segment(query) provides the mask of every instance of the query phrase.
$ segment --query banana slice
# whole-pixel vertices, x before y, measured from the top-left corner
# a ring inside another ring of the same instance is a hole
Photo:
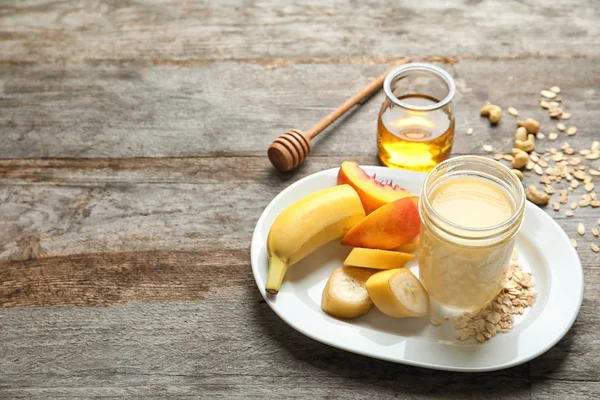
[[[363,248],[354,248],[344,261],[344,265],[354,266],[358,267],[378,269],[394,269],[402,267],[409,261],[414,258],[414,254],[410,254],[401,252]]]
[[[364,315],[370,310],[373,305],[366,288],[366,281],[372,276],[374,272],[368,269],[351,267],[340,267],[333,271],[324,289],[322,299],[322,307],[323,311],[335,317],[344,318],[355,318]]]
[[[429,311],[429,296],[426,290],[413,273],[409,270],[404,268],[387,270],[373,274],[367,281],[366,286],[371,299],[378,309],[389,316],[397,318],[414,317],[421,317],[427,315]]]

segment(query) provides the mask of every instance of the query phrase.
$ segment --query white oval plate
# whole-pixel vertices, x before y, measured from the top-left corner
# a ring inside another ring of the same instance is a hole
[[[268,270],[266,240],[273,221],[285,208],[301,198],[318,190],[335,185],[339,168],[333,168],[306,177],[288,187],[272,200],[259,218],[253,234],[251,249],[251,263],[257,286],[268,304],[287,324],[307,336],[326,344],[352,352],[389,361],[433,369],[476,372],[503,369],[523,363],[540,355],[555,345],[570,329],[579,311],[583,296],[583,272],[579,258],[565,233],[554,220],[532,203],[527,202],[524,223],[515,243],[524,269],[531,271],[539,295],[533,307],[515,320],[515,326],[509,333],[501,333],[481,345],[472,338],[468,341],[459,341],[451,320],[438,327],[429,323],[428,318],[408,319],[394,319],[386,316],[374,307],[367,315],[353,320],[342,320],[331,317],[321,310],[321,294],[331,271],[340,266],[351,249],[335,241],[322,247],[288,270],[279,294],[275,297],[266,294],[265,287]],[[376,174],[378,179],[390,180],[416,194],[420,192],[426,174],[381,167],[368,166],[363,168],[370,174]],[[418,275],[417,260],[412,260],[407,266]]]

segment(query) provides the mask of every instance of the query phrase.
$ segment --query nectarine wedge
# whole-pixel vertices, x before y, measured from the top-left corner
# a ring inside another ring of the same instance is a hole
[[[341,243],[348,246],[387,250],[392,250],[407,243],[416,238],[420,230],[420,221],[419,212],[417,207],[418,197],[407,197],[392,202],[381,207],[367,216],[351,228],[342,239]]]
[[[357,162],[349,161],[344,161],[341,165],[338,175],[337,184],[348,184],[353,187],[358,194],[367,215],[384,205],[401,198],[413,196],[412,194],[396,185],[377,181],[374,176],[370,176],[359,166]]]
[[[396,251],[383,250],[363,248],[354,248],[345,260],[344,265],[366,268],[379,269],[390,269],[401,268],[409,261],[415,257],[415,255]]]

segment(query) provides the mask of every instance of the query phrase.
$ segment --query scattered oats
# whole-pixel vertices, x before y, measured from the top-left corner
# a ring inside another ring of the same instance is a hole
[[[590,169],[589,171],[590,175],[595,176],[600,176],[600,171],[594,169]]]
[[[575,214],[571,211],[569,210],[565,212],[565,215],[568,217],[573,217],[574,215]]]
[[[581,159],[578,157],[572,157],[568,160],[568,164],[572,166],[575,166],[580,164],[581,163]]]
[[[527,170],[531,170],[533,169],[535,165],[532,161],[528,161],[525,167]]]
[[[545,109],[549,109],[551,106],[549,102],[545,100],[541,100],[540,102],[540,106]]]
[[[467,135],[471,135],[473,132],[473,128],[468,128],[466,132]]]
[[[487,321],[492,323],[494,324],[498,323],[501,319],[501,317],[499,313],[497,312],[491,312],[486,318]]]
[[[562,204],[567,204],[568,202],[568,193],[566,190],[562,190],[560,193],[560,195],[559,202]]]
[[[468,340],[471,335],[470,334],[468,330],[464,329],[463,329],[457,337],[458,340],[463,341]]]
[[[586,179],[586,175],[585,172],[581,171],[577,171],[573,173],[573,175],[576,179],[581,180],[582,180]]]
[[[569,113],[565,113],[563,112],[561,116],[561,119],[566,120],[570,119],[571,118],[571,114]]]
[[[593,151],[595,151],[600,150],[600,141],[593,141],[593,142],[590,149]]]
[[[561,90],[560,87],[556,86],[554,86],[550,88],[550,91],[557,94],[560,93]]]
[[[450,317],[448,316],[444,316],[444,321],[449,321],[450,319]]]
[[[555,98],[557,94],[551,91],[547,90],[542,90],[540,93],[542,97],[549,99],[553,99]]]
[[[540,160],[538,163],[541,167],[546,168],[550,165],[544,160]]]
[[[580,236],[583,236],[585,233],[585,228],[584,224],[580,222],[577,226],[577,231]]]
[[[553,132],[548,135],[549,140],[552,140],[553,141],[557,139],[558,135],[557,133]]]
[[[588,155],[584,157],[589,160],[595,160],[599,158],[600,158],[600,151],[596,151],[589,154]]]
[[[577,128],[573,126],[572,126],[568,128],[567,133],[568,136],[573,136],[577,132]]]
[[[570,148],[566,148],[563,150],[565,153],[566,154],[571,155],[575,153],[574,149]]]
[[[478,333],[480,333],[486,330],[486,325],[485,327],[486,321],[483,319],[477,319],[475,322],[475,328]]]
[[[595,201],[591,201],[590,205],[594,208],[600,207],[600,201],[594,200]]]
[[[570,189],[576,189],[579,185],[579,181],[573,180],[570,185]]]
[[[591,192],[594,189],[595,185],[595,184],[591,182],[586,184],[585,185],[584,187],[587,192]]]
[[[595,253],[599,253],[600,251],[600,246],[599,248],[596,244],[592,243],[591,246],[591,250],[595,252]]]
[[[493,158],[496,160],[501,160],[503,157],[504,156],[500,153],[496,153]]]
[[[486,340],[485,335],[484,337],[482,333],[478,333],[475,337],[476,337],[476,340],[482,343]]]
[[[574,210],[578,207],[578,203],[577,202],[573,202],[570,204],[570,208],[573,210]]]
[[[519,115],[519,113],[517,109],[513,107],[508,107],[508,109],[507,110],[510,115],[515,116],[515,117]]]
[[[555,162],[558,162],[562,160],[563,158],[563,153],[561,152],[557,152],[551,156],[551,160]]]
[[[584,149],[580,151],[579,154],[585,156],[591,153],[592,151],[589,149]]]
[[[552,185],[547,185],[544,187],[544,191],[549,194],[554,194],[556,191]]]
[[[592,234],[596,237],[599,237],[599,232],[597,228],[592,228],[591,230]]]
[[[558,202],[554,201],[556,202],[553,202],[552,204],[554,211],[558,211],[560,210],[560,206]]]
[[[511,256],[511,260],[514,261],[516,261],[518,259],[519,255],[518,251],[515,249],[513,249]]]
[[[440,326],[442,323],[442,322],[436,319],[430,319],[430,323],[436,326]]]
[[[591,200],[587,199],[589,200],[582,200],[579,202],[579,206],[582,207],[586,207],[591,205]]]
[[[483,145],[482,147],[484,151],[488,152],[492,152],[493,151],[493,147],[490,145]]]
[[[532,161],[537,163],[540,159],[538,155],[534,152],[533,151],[530,155],[530,158]]]
[[[550,179],[551,177],[544,175],[540,177],[540,183],[545,184],[550,184],[551,179]]]
[[[562,123],[558,123],[556,126],[559,131],[564,131],[566,130],[566,126]]]
[[[577,248],[578,247],[577,242],[574,238],[570,238],[571,243],[574,248]]]
[[[557,107],[554,107],[549,110],[549,114],[551,118],[555,118],[556,119],[560,118],[563,112],[561,108]]]
[[[544,171],[543,171],[542,167],[536,164],[534,167],[534,169],[535,173],[539,175],[543,175]]]
[[[541,140],[545,138],[545,136],[542,132],[538,132],[536,135],[536,138],[540,140]]]
[[[503,159],[507,161],[513,161],[514,159],[514,157],[513,156],[509,154],[506,154],[502,156]]]

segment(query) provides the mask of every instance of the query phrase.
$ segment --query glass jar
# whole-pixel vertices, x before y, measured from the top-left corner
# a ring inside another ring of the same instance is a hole
[[[454,137],[454,117],[451,110],[451,103],[455,93],[455,82],[446,71],[433,65],[424,63],[409,63],[392,70],[387,76],[383,84],[386,97],[378,116],[378,153],[380,161],[386,166],[426,172],[450,156]]]
[[[522,224],[525,206],[525,195],[521,182],[511,170],[494,160],[478,156],[461,156],[442,162],[430,172],[425,181],[419,201],[421,220],[419,264],[420,277],[433,299],[443,305],[467,310],[482,307],[499,293],[506,275],[517,234]]]

